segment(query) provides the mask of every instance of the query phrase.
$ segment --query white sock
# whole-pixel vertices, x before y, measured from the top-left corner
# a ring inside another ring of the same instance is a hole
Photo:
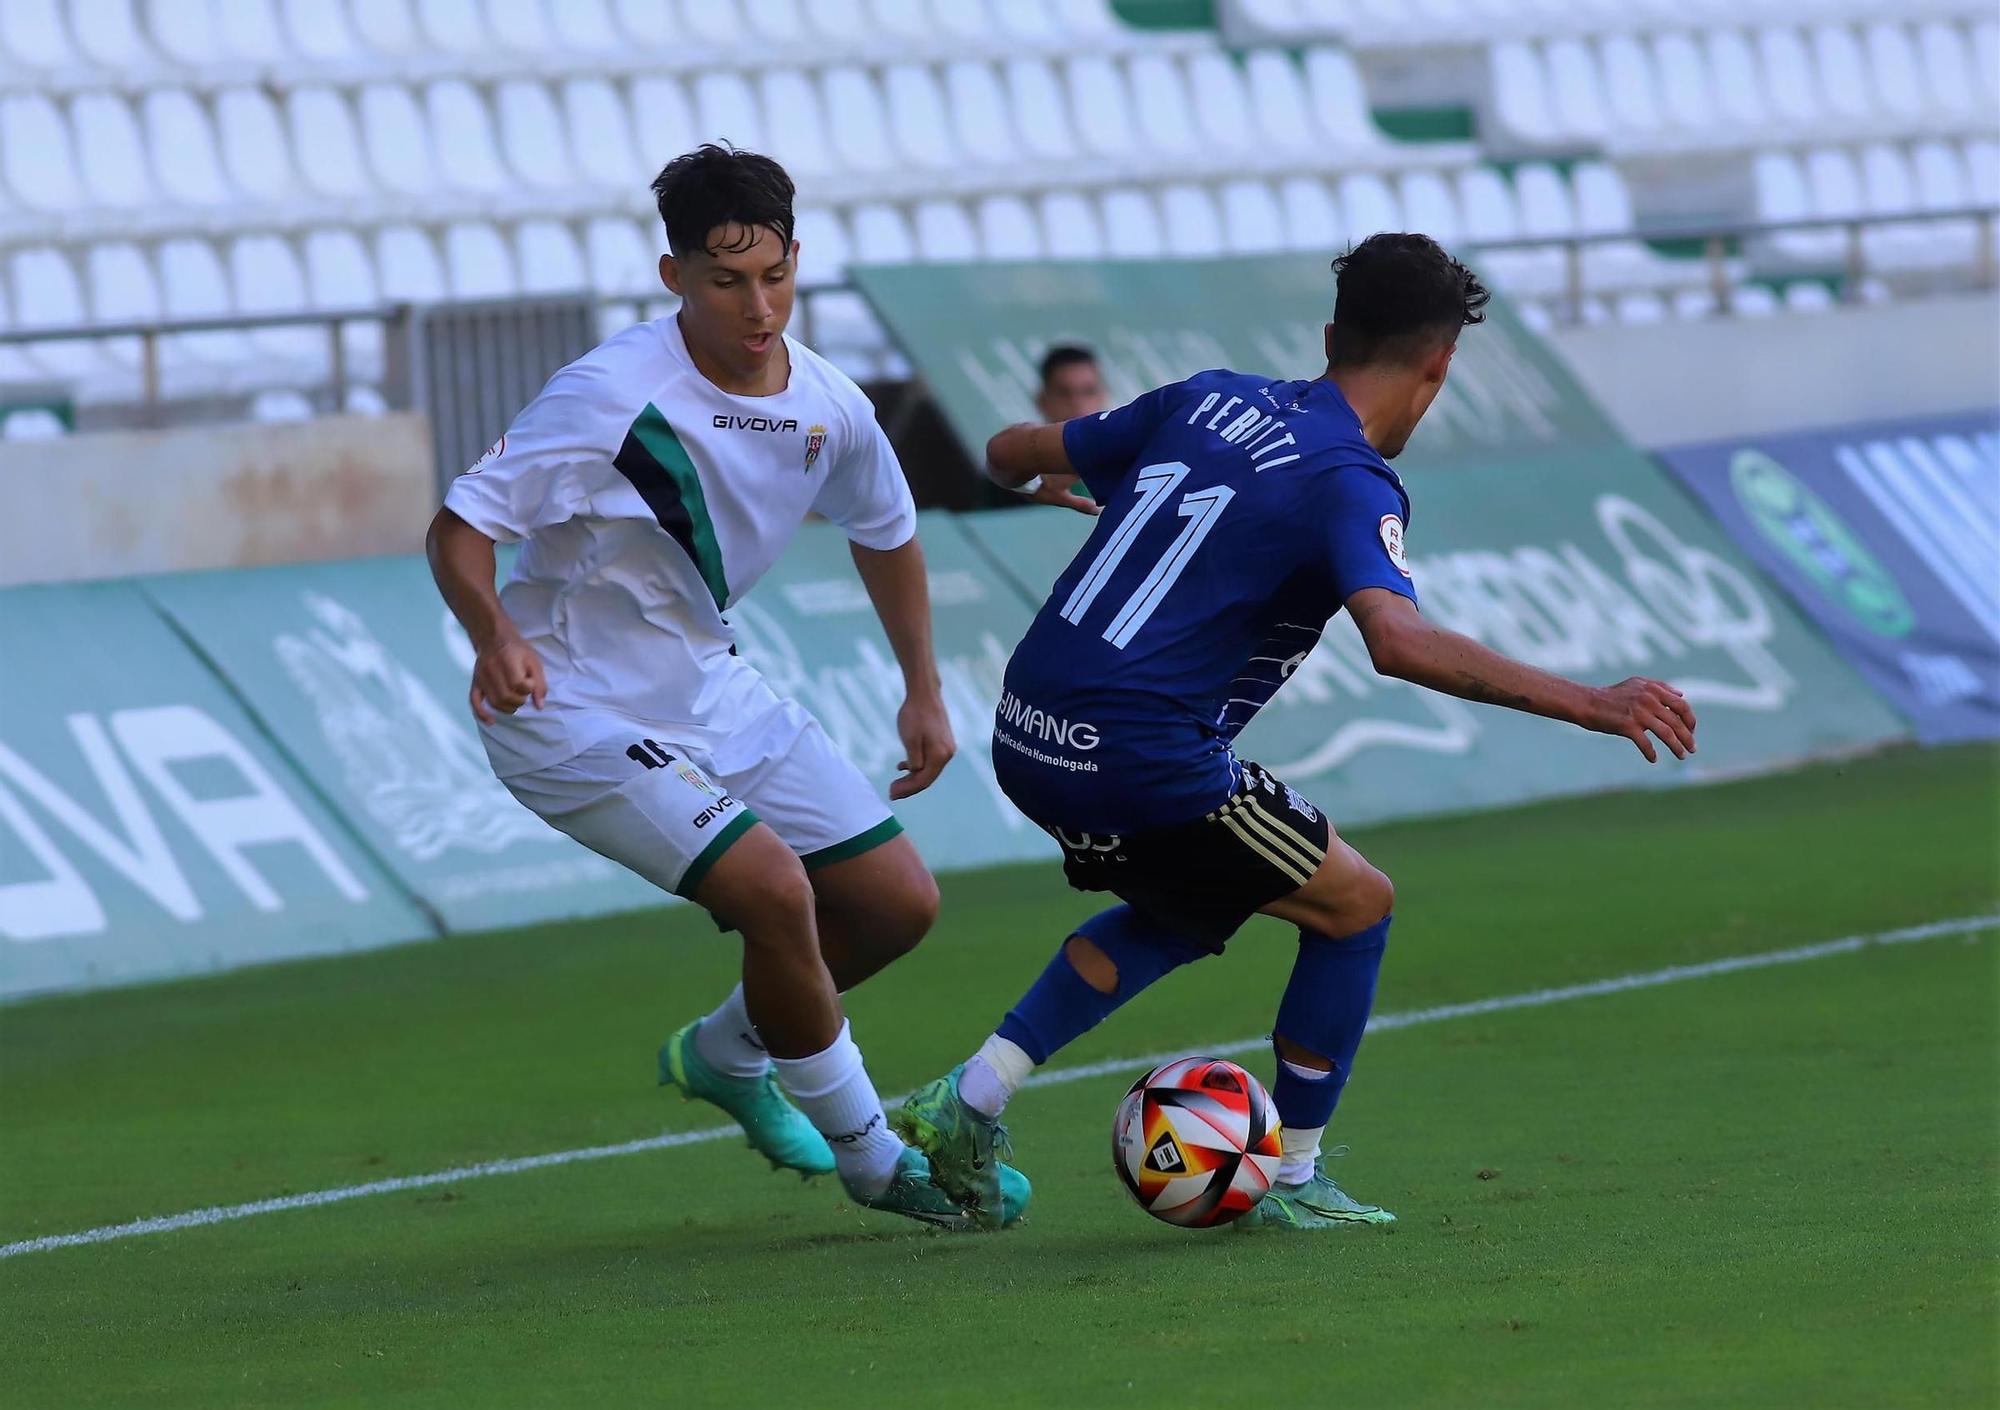
[[[988,1038],[975,1055],[968,1061],[959,1078],[959,1095],[973,1110],[989,1118],[997,1117],[1015,1091],[1033,1070],[1035,1063],[1023,1049],[996,1033]]]
[[[1276,1182],[1287,1184],[1300,1184],[1312,1178],[1320,1151],[1324,1127],[1304,1129],[1285,1126],[1280,1128],[1283,1154]]]
[[[844,1188],[857,1199],[873,1199],[887,1187],[905,1146],[889,1128],[881,1100],[865,1068],[861,1052],[850,1036],[850,1027],[844,1020],[838,1036],[826,1050],[803,1058],[771,1058],[780,1085],[830,1143]]]
[[[745,1007],[743,987],[739,983],[718,1008],[702,1019],[694,1034],[694,1045],[704,1059],[725,1075],[747,1079],[761,1076],[769,1065],[769,1058]]]

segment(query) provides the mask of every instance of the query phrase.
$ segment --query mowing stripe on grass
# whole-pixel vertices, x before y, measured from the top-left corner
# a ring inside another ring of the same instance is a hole
[[[186,1229],[279,1212],[311,1208],[362,1198],[703,1143],[741,1134],[733,1125],[664,1134],[619,1143],[479,1163],[435,1172],[183,1212],[0,1245],[0,1258]],[[1793,964],[1854,952],[1873,946],[1903,944],[2000,928],[2000,913],[1937,922],[1775,951],[1769,951],[1461,1003],[1373,1016],[1368,1031],[1378,1032],[1650,988],[1748,970]],[[1184,1054],[1184,1049],[1054,1069],[1031,1076],[1025,1086],[1044,1087],[1147,1068]],[[1260,1036],[1205,1047],[1202,1051],[1223,1056],[1260,1049],[1269,1038]]]

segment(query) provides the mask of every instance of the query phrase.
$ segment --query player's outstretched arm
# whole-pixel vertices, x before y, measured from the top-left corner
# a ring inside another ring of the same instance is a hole
[[[850,541],[851,554],[904,676],[906,696],[896,721],[906,757],[897,765],[903,774],[890,784],[890,798],[900,800],[922,791],[932,784],[955,753],[955,742],[933,652],[925,559],[915,536],[897,548],[878,551]]]
[[[435,581],[451,611],[466,631],[477,654],[469,694],[470,706],[477,718],[491,724],[493,708],[511,714],[530,699],[538,710],[547,695],[543,663],[506,614],[495,589],[496,560],[493,540],[447,508],[440,508],[427,533],[426,550]]]
[[[987,447],[988,475],[994,482],[1034,500],[1064,507],[1095,517],[1101,507],[1088,497],[1075,493],[1078,476],[1068,458],[1064,442],[1064,424],[1021,423],[1004,429],[990,438]]]
[[[1695,714],[1683,695],[1670,684],[1638,676],[1611,687],[1589,687],[1511,659],[1470,638],[1426,621],[1409,598],[1387,589],[1369,588],[1355,592],[1345,603],[1362,634],[1377,672],[1476,702],[1501,706],[1572,723],[1589,730],[1629,738],[1649,762],[1657,761],[1654,736],[1679,759],[1695,751]]]

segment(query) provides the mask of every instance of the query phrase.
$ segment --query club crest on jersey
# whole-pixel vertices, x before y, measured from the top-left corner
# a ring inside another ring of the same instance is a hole
[[[1402,520],[1394,515],[1383,515],[1378,526],[1381,540],[1391,562],[1404,577],[1409,578],[1411,574],[1405,555],[1404,528]]]
[[[809,474],[825,443],[827,431],[823,424],[814,424],[808,428],[804,460],[804,471]]]
[[[700,772],[688,765],[681,765],[677,771],[683,780],[705,795],[719,796],[718,791]]]

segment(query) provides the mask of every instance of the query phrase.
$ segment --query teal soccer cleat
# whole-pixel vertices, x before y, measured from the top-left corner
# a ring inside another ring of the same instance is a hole
[[[982,1228],[997,1228],[1012,1220],[1003,1217],[1002,1162],[1012,1155],[1005,1127],[971,1108],[958,1093],[963,1064],[917,1090],[889,1116],[891,1128],[928,1158],[931,1181]]]
[[[1317,1230],[1353,1225],[1394,1223],[1396,1215],[1379,1207],[1360,1203],[1345,1193],[1326,1173],[1320,1163],[1309,1180],[1298,1184],[1274,1184],[1264,1198],[1236,1221],[1238,1228],[1272,1227],[1293,1230]]]
[[[931,1165],[922,1151],[907,1147],[902,1153],[891,1182],[879,1197],[858,1201],[866,1208],[898,1214],[949,1230],[965,1232],[1013,1226],[1023,1215],[1032,1197],[1031,1183],[1019,1172],[1003,1164],[997,1166],[995,1207],[1000,1217],[991,1224],[978,1220],[953,1201],[935,1182]]]
[[[774,1168],[795,1170],[804,1178],[833,1172],[835,1164],[830,1146],[805,1115],[787,1101],[769,1070],[755,1078],[732,1077],[717,1070],[700,1053],[694,1039],[699,1020],[674,1033],[659,1051],[660,1084],[678,1086],[686,1098],[704,1100],[718,1107],[741,1125],[752,1148],[767,1158]]]

